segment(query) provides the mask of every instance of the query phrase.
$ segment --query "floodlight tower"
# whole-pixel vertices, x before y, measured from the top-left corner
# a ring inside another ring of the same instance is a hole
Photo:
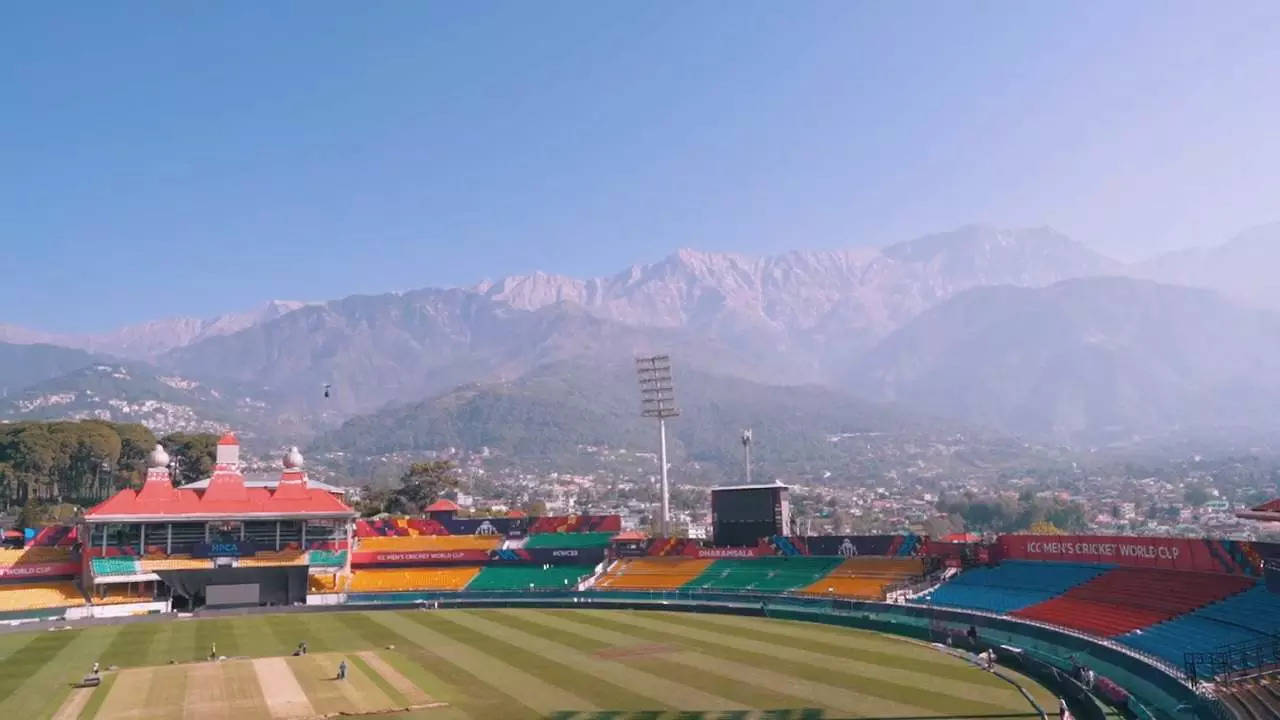
[[[744,449],[746,476],[746,484],[751,484],[751,445],[753,437],[751,428],[748,428],[743,431],[741,441]]]
[[[668,469],[665,432],[665,419],[677,416],[679,412],[675,405],[673,383],[670,358],[667,354],[636,358],[636,364],[641,392],[643,417],[657,418],[659,431],[660,451],[659,457],[661,476],[661,516],[660,529],[663,537],[669,537],[669,496]]]

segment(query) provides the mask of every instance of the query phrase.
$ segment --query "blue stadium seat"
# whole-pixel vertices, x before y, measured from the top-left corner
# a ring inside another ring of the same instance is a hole
[[[1207,652],[1229,644],[1256,641],[1275,634],[1280,623],[1280,595],[1271,592],[1260,584],[1253,588],[1174,619],[1141,630],[1130,632],[1118,638],[1121,642],[1141,651],[1181,665],[1186,651]]]
[[[1012,612],[1047,600],[1108,570],[1111,566],[1017,561],[1006,561],[995,567],[974,569],[963,572],[931,593],[927,600],[935,604],[997,612]]]

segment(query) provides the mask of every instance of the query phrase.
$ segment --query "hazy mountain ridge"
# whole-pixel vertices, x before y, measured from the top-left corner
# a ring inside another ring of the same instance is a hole
[[[307,304],[299,301],[273,300],[247,311],[222,314],[212,318],[168,317],[94,334],[65,334],[51,333],[8,325],[0,325],[0,341],[18,344],[44,343],[131,359],[150,359],[170,350],[213,337],[234,333],[252,326],[282,316]]]
[[[994,436],[970,433],[957,435],[956,425],[902,413],[896,409],[819,386],[775,386],[678,368],[675,377],[677,402],[682,414],[668,423],[668,442],[673,464],[707,479],[741,480],[742,451],[738,440],[740,428],[753,427],[756,439],[754,454],[759,469],[792,477],[820,477],[830,469],[869,471],[905,461],[904,456],[931,458],[934,462],[971,469],[1032,456],[1038,452]],[[374,457],[392,453],[454,448],[475,452],[485,448],[494,454],[563,469],[572,466],[584,447],[651,454],[654,443],[654,422],[640,417],[634,369],[629,362],[598,366],[566,361],[543,366],[512,382],[466,385],[421,401],[357,417],[316,439],[311,448],[314,453],[342,453],[347,457]],[[646,467],[654,460],[634,457],[628,465]]]
[[[36,383],[51,379],[83,367],[100,359],[85,351],[46,344],[16,344],[0,342],[0,394],[6,397]]]
[[[858,364],[851,376],[851,385],[869,397],[1017,433],[1081,442],[1122,441],[1138,436],[1229,426],[1277,427],[1273,410],[1280,397],[1280,315],[1238,307],[1213,292],[1126,278],[1089,278],[1061,282],[1044,288],[986,287],[964,292],[930,310],[892,334]]]
[[[1274,367],[1249,344],[1269,342],[1272,325],[1258,319],[1251,332],[1224,332],[1238,326],[1236,310],[1212,293],[1102,277],[1131,270],[1050,229],[1003,230],[974,225],[876,249],[801,251],[763,258],[682,250],[654,264],[638,265],[611,276],[584,280],[540,273],[505,278],[466,289],[436,289],[347,297],[317,305],[272,304],[251,316],[229,316],[202,324],[203,337],[155,358],[165,373],[198,380],[209,388],[240,388],[271,411],[253,422],[303,434],[333,428],[353,415],[412,402],[469,384],[510,382],[551,363],[610,364],[647,352],[670,351],[682,371],[704,376],[732,376],[773,385],[822,384],[853,389],[869,397],[1018,433],[1085,441],[1181,428],[1235,419],[1221,409],[1223,396],[1247,402],[1271,397],[1261,378],[1235,366],[1225,376],[1206,360],[1178,364],[1182,342],[1254,359],[1260,374]],[[1202,337],[1178,331],[1179,313],[1207,327]],[[1162,351],[1157,363],[1143,356],[1142,342]],[[1069,290],[1078,286],[1098,291],[1095,301]],[[1267,420],[1251,409],[1250,422]],[[1152,310],[1167,302],[1169,313]]]
[[[1276,268],[1280,267],[1280,223],[1272,223],[1244,231],[1224,244],[1207,248],[1196,248],[1162,255],[1134,266],[1133,274],[1144,277],[1182,285],[1215,289],[1228,297],[1253,306],[1280,310],[1280,281],[1277,277]]]

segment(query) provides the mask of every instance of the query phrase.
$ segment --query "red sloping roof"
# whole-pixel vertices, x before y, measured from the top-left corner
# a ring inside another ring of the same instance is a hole
[[[525,512],[518,509],[513,509],[508,512],[506,516],[510,518],[523,518],[528,516]]]
[[[321,489],[301,488],[283,493],[266,488],[246,488],[240,483],[239,493],[221,495],[214,493],[212,481],[208,490],[176,489],[167,497],[156,495],[147,496],[131,489],[124,490],[86,512],[86,519],[104,519],[118,517],[236,516],[257,515],[302,515],[315,514],[336,515],[353,514],[352,510],[335,496]]]
[[[445,498],[441,498],[425,508],[425,512],[456,512],[460,510],[459,506],[453,502]]]
[[[613,537],[613,541],[634,541],[646,539],[648,536],[642,532],[633,530],[619,533]]]
[[[305,497],[309,490],[304,473],[300,470],[285,470],[282,474],[274,495],[275,499],[293,499]]]
[[[217,444],[220,445],[239,445],[238,440],[233,432],[228,431],[222,435]]]
[[[1280,512],[1280,499],[1274,499],[1251,509],[1255,512]]]

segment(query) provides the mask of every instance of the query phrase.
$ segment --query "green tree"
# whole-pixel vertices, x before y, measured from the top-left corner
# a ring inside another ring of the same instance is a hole
[[[218,435],[205,433],[193,434],[178,432],[164,436],[160,442],[168,453],[178,465],[178,476],[175,480],[175,484],[184,484],[201,480],[212,475],[215,463]]]
[[[445,491],[457,488],[458,482],[454,464],[447,460],[434,460],[426,462],[413,463],[400,479],[400,485],[392,494],[388,511],[400,514],[415,514],[421,512],[423,508],[440,498]]]
[[[1184,493],[1184,500],[1189,504],[1196,507],[1203,506],[1211,497],[1207,489],[1199,485],[1194,485],[1186,489]]]

